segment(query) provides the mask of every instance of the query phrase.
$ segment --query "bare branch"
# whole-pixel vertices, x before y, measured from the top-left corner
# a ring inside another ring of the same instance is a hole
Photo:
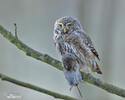
[[[36,91],[47,94],[56,98],[58,98],[66,100],[79,100],[77,99],[69,96],[63,95],[52,91],[46,90],[48,89],[41,88],[37,86],[27,83],[17,80],[13,78],[7,76],[0,73],[0,77],[2,80],[10,82],[23,87],[29,88]]]
[[[6,30],[1,26],[0,27],[0,33],[7,39],[12,43],[19,49],[25,52],[26,54],[27,55],[32,57],[36,59],[51,65],[56,68],[60,70],[63,70],[61,66],[61,62],[53,58],[46,54],[43,54],[29,47],[25,44],[19,40],[16,39],[11,33]],[[125,98],[125,89],[120,88],[113,85],[105,82],[102,80],[98,79],[93,76],[89,74],[85,73],[82,72],[83,80],[96,86],[105,90],[106,91],[110,93],[115,94],[117,95]]]

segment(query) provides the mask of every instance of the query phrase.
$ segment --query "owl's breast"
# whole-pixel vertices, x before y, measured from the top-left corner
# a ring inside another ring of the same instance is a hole
[[[65,41],[60,41],[62,42],[58,42],[56,45],[56,47],[62,56],[63,55],[69,53],[71,53],[75,55],[76,56],[81,57],[79,58],[83,57],[83,53],[82,55],[81,51],[78,46],[71,43],[69,43]]]
[[[62,55],[66,54],[67,53],[74,53],[74,51],[71,45],[70,44],[65,42],[66,41],[63,41],[56,43],[56,47],[57,49],[61,54]]]

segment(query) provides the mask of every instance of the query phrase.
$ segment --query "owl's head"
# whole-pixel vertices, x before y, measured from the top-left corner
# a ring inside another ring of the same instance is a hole
[[[67,16],[60,18],[56,20],[54,27],[54,32],[57,34],[66,35],[64,34],[69,34],[75,31],[80,30],[82,29],[79,21],[78,21],[74,18],[72,17]]]

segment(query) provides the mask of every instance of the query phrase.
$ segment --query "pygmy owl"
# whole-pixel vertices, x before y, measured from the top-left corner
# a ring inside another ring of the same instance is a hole
[[[54,42],[56,47],[60,53],[62,57],[62,59],[64,71],[65,76],[71,86],[75,86],[79,84],[80,83],[82,79],[80,71],[81,69],[86,67],[90,68],[93,72],[97,72],[98,74],[102,74],[102,73],[96,61],[96,57],[99,61],[99,56],[93,45],[93,44],[89,36],[84,32],[80,23],[80,22],[73,18],[68,16],[64,17],[63,17],[56,20],[54,27],[54,38],[53,36]]]

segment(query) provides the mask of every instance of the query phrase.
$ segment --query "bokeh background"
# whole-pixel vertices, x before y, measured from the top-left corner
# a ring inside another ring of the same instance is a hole
[[[86,32],[92,39],[96,48],[99,53],[101,60],[100,65],[103,72],[102,78],[107,82],[111,83],[122,88],[125,88],[125,52],[124,54],[125,48],[125,0],[0,0],[0,25],[4,26],[8,30],[14,33],[14,27],[13,23],[17,23],[19,39],[34,49],[43,53],[46,53],[60,60],[60,56],[58,55],[54,46],[52,38],[53,34],[53,25],[56,19],[63,16],[73,16],[79,19],[84,28]],[[75,97],[79,96],[78,92],[74,87],[70,93],[69,86],[62,72],[46,64],[27,56],[4,38],[0,34],[0,72],[17,79],[26,82],[57,92]],[[0,81],[0,100],[8,100],[7,95],[12,94],[20,95],[22,99],[13,99],[16,100],[55,100],[53,97],[22,87],[15,85],[11,83]],[[110,94],[105,91],[87,83],[80,86],[84,99],[82,100],[125,100],[117,95]]]

